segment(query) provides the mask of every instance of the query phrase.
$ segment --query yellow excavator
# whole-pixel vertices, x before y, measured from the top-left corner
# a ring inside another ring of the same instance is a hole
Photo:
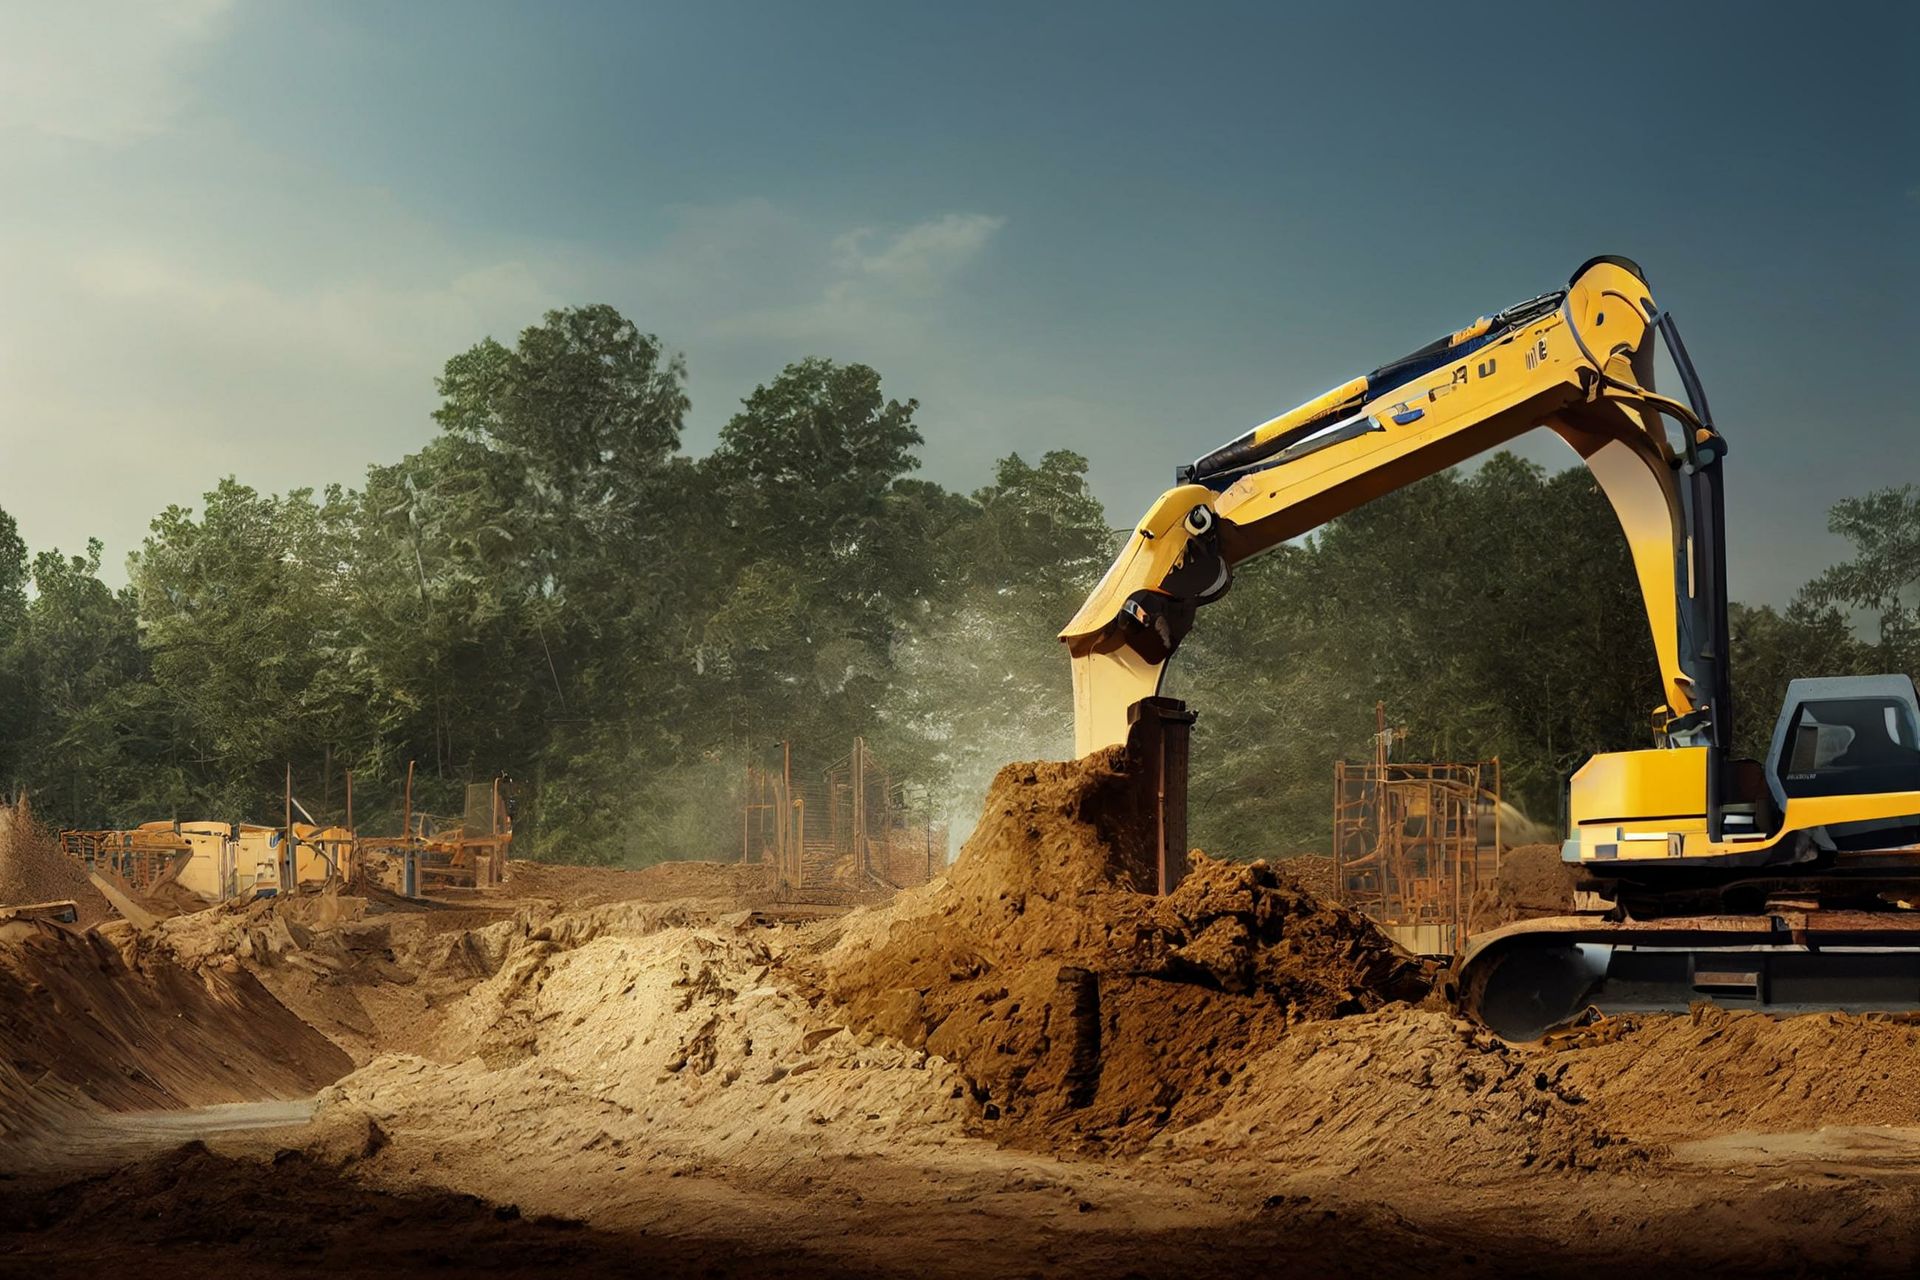
[[[1525,1041],[1594,1011],[1683,1009],[1696,1001],[1775,1009],[1920,1010],[1920,706],[1908,675],[1793,680],[1763,763],[1732,756],[1722,439],[1672,317],[1655,304],[1643,270],[1628,258],[1602,255],[1583,264],[1564,289],[1523,301],[1310,400],[1178,469],[1175,485],[1153,503],[1104,577],[1060,635],[1071,655],[1078,755],[1126,741],[1133,707],[1157,695],[1166,667],[1203,606],[1226,594],[1236,565],[1360,505],[1541,427],[1557,433],[1588,466],[1624,528],[1651,629],[1662,685],[1652,748],[1596,755],[1572,776],[1565,860],[1578,866],[1577,914],[1520,923],[1470,940],[1455,974],[1465,1007],[1499,1035]],[[1657,351],[1664,345],[1684,400],[1654,390]]]

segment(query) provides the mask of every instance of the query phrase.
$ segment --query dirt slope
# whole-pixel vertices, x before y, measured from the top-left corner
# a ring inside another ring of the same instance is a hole
[[[82,928],[114,918],[117,914],[88,878],[83,866],[61,853],[52,835],[38,824],[25,797],[10,805],[0,804],[0,907],[70,899],[76,903]]]
[[[1494,884],[1476,895],[1471,908],[1472,927],[1477,933],[1519,921],[1569,913],[1573,909],[1574,873],[1562,860],[1560,846],[1551,842],[1505,848]]]

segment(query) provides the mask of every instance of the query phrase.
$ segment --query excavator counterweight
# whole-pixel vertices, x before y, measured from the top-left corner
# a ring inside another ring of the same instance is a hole
[[[1572,777],[1566,860],[1579,868],[1590,913],[1513,927],[1472,940],[1457,974],[1465,1005],[1500,1034],[1529,1039],[1592,1008],[1676,1008],[1698,999],[1781,1008],[1920,1009],[1920,834],[1920,706],[1907,676],[1794,681],[1764,763],[1733,758],[1721,437],[1674,321],[1656,305],[1641,269],[1629,259],[1604,255],[1585,262],[1564,289],[1523,301],[1339,385],[1181,467],[1061,636],[1071,655],[1078,754],[1125,741],[1132,706],[1158,694],[1166,668],[1203,607],[1227,593],[1235,566],[1366,502],[1543,427],[1558,434],[1589,467],[1626,533],[1663,685],[1652,748],[1596,755]],[[1654,391],[1655,354],[1663,347],[1678,373],[1684,400]]]

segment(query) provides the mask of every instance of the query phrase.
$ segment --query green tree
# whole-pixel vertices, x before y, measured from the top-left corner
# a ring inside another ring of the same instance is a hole
[[[32,694],[20,668],[28,605],[27,588],[32,575],[27,548],[13,517],[0,508],[0,796],[16,782],[25,763],[20,753],[32,706]]]
[[[1852,558],[1823,572],[1804,588],[1803,599],[1811,606],[1840,606],[1872,613],[1878,618],[1878,659],[1884,669],[1912,673],[1920,669],[1920,488],[1908,483],[1837,502],[1829,512],[1828,529],[1846,538],[1855,549]]]
[[[368,687],[356,677],[348,601],[351,504],[337,487],[316,502],[312,490],[296,489],[283,497],[265,496],[229,477],[207,494],[201,514],[174,504],[160,515],[129,568],[155,684],[169,707],[181,749],[200,765],[194,799],[213,812],[262,818],[273,811],[266,802],[280,791],[288,764],[305,783],[324,783],[338,753],[350,764],[370,713]]]
[[[173,753],[172,726],[147,677],[132,592],[110,590],[99,579],[101,544],[91,540],[85,557],[42,551],[32,561],[32,593],[13,646],[13,663],[32,694],[19,741],[16,780],[33,794],[42,816],[57,823],[96,825],[167,813],[181,798],[182,763]]]
[[[887,686],[896,626],[937,586],[926,545],[951,512],[924,487],[902,483],[917,462],[916,403],[885,398],[878,373],[866,366],[811,359],[792,364],[770,383],[757,387],[721,432],[719,445],[704,467],[726,547],[699,646],[700,667],[711,677],[727,719],[749,737],[839,740],[871,727],[873,710]]]
[[[881,703],[884,751],[917,779],[939,788],[948,816],[963,825],[971,821],[992,774],[1010,759],[1068,757],[1072,750],[1072,699],[1067,658],[1056,634],[1098,580],[1117,544],[1102,508],[1087,486],[1087,459],[1071,452],[1054,450],[1033,466],[1014,453],[996,463],[994,483],[977,490],[934,547],[939,597],[902,627],[895,651],[894,677]]]
[[[1735,754],[1762,761],[1768,751],[1774,723],[1783,705],[1789,681],[1796,678],[1873,673],[1877,664],[1874,647],[1861,642],[1838,609],[1818,606],[1800,598],[1782,613],[1768,606],[1730,605],[1729,616],[1733,686]]]
[[[681,361],[609,306],[551,311],[510,348],[490,339],[449,361],[440,380],[442,436],[399,464],[371,471],[362,504],[359,609],[370,669],[395,713],[385,727],[384,776],[396,777],[406,758],[422,759],[424,793],[451,807],[463,782],[506,769],[527,787],[522,829],[536,852],[584,859],[607,834],[641,770],[633,757],[644,747],[667,748],[655,730],[694,699],[668,674],[685,628],[678,556],[688,467],[674,457],[688,404]]]

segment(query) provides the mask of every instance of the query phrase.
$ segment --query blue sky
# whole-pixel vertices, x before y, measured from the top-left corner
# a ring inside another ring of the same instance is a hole
[[[1592,253],[1635,256],[1683,327],[1730,442],[1735,593],[1775,602],[1840,553],[1823,516],[1834,499],[1920,476],[1904,373],[1913,366],[1920,129],[1912,86],[1920,23],[1904,5],[1428,5],[330,4],[51,5],[0,0],[0,501],[36,548],[103,536],[115,570],[161,505],[188,502],[227,472],[266,490],[347,481],[429,438],[433,375],[445,358],[489,333],[506,338],[554,305],[608,300],[688,356],[695,404],[686,446],[703,452],[744,393],[810,353],[874,363],[893,394],[920,398],[926,475],[960,489],[984,482],[994,456],[1063,446],[1086,454],[1115,525],[1129,523],[1179,463],[1283,408],[1504,304],[1554,287]],[[1572,457],[1544,438],[1524,451],[1558,466]]]

